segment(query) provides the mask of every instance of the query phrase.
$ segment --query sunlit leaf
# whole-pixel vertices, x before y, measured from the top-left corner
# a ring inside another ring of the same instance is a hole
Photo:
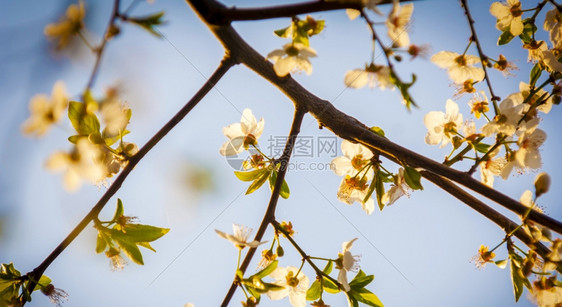
[[[246,194],[250,194],[252,193],[261,187],[267,180],[270,174],[269,170],[268,171],[262,172],[258,178],[254,180],[247,190],[246,193]]]
[[[491,145],[483,143],[478,143],[474,145],[475,150],[482,153],[487,153]]]
[[[405,167],[404,176],[405,181],[408,185],[408,186],[414,190],[423,190],[423,186],[421,184],[421,175],[418,171],[411,167],[407,166]]]
[[[156,26],[163,24],[165,22],[162,20],[162,16],[163,18],[165,12],[160,12],[152,15],[141,17],[128,17],[127,20],[128,21],[141,27],[150,33],[160,38],[161,37],[161,33],[155,29],[155,25]]]
[[[104,251],[106,249],[107,245],[107,241],[101,231],[98,231],[98,233],[96,243],[96,250],[95,248],[96,253],[100,253]]]
[[[374,275],[367,275],[361,270],[359,270],[359,271],[356,275],[350,283],[349,281],[349,286],[353,289],[362,289],[374,280]]]
[[[122,240],[122,238],[117,238],[116,236],[112,236],[114,240],[125,254],[129,258],[134,262],[140,265],[144,265],[143,258],[141,253],[137,245],[127,240]]]
[[[258,169],[244,172],[240,171],[235,171],[234,173],[236,177],[242,181],[254,181],[264,173],[268,172],[268,170],[266,169]]]
[[[332,272],[333,266],[333,261],[331,260],[329,261],[328,262],[323,270],[323,273],[328,274],[330,274]]]
[[[129,238],[131,242],[150,242],[154,241],[158,239],[170,231],[168,228],[162,228],[149,225],[135,224],[125,224],[123,227],[125,235]]]
[[[116,222],[122,215],[123,217],[124,212],[124,208],[121,198],[120,200],[118,197],[117,202],[116,210],[112,219],[112,221]]]
[[[510,42],[514,37],[511,33],[508,27],[499,37],[497,43],[499,45],[504,45]]]
[[[310,288],[308,290],[306,296],[306,300],[311,301],[319,299],[321,294],[321,288],[320,284],[318,280],[315,280],[312,284]]]
[[[289,198],[290,194],[290,191],[287,182],[284,180],[280,190],[280,196],[285,199]],[[277,179],[278,171],[274,170],[272,170],[270,175],[269,180],[270,189],[273,190],[273,188]]]
[[[266,267],[260,271],[253,275],[261,278],[263,278],[267,276],[276,269],[278,265],[278,261],[276,260],[274,261],[273,261]]]
[[[536,63],[533,67],[530,73],[530,80],[529,84],[530,88],[533,88],[536,84],[541,75],[543,70],[542,71],[541,67],[539,63]]]
[[[379,135],[380,136],[385,137],[385,133],[383,129],[379,127],[375,126],[373,127],[371,127],[370,130],[375,133]]]

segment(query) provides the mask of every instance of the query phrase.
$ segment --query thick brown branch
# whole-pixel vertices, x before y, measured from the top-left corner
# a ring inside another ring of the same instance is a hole
[[[49,266],[71,243],[100,212],[113,195],[119,190],[122,184],[134,168],[149,151],[169,132],[186,116],[215,85],[236,62],[227,57],[222,61],[220,65],[206,82],[184,107],[175,115],[141,148],[137,154],[132,157],[127,165],[92,209],[61,243],[55,248],[39,266],[29,273],[30,281],[28,288],[30,294],[37,284],[34,282],[38,280]]]
[[[306,110],[299,106],[296,106],[293,120],[288,139],[281,157],[280,158],[280,168],[277,177],[270,199],[268,206],[254,240],[261,241],[269,224],[275,222],[275,212],[281,189],[291,156],[297,136],[298,136],[304,115],[306,114]],[[251,248],[246,255],[239,269],[244,273],[248,267],[255,253],[256,248]],[[232,284],[223,301],[221,306],[226,307],[229,303],[236,290],[238,285],[235,280]]]
[[[246,21],[261,20],[285,17],[291,17],[304,14],[308,14],[318,12],[348,9],[362,10],[363,6],[359,1],[330,1],[320,0],[293,4],[265,7],[240,8],[232,7],[229,8],[216,1],[209,2],[201,1],[189,1],[194,7],[203,17],[209,24],[220,25],[225,25],[233,21]],[[383,0],[378,4],[387,4],[392,3],[392,0]],[[419,0],[400,0],[400,2],[413,1],[421,1]]]
[[[357,142],[376,150],[386,157],[406,162],[408,165],[426,170],[454,181],[494,201],[512,211],[519,214],[526,212],[527,208],[515,200],[479,182],[464,172],[449,167],[403,147],[370,131],[368,127],[354,118],[338,110],[329,102],[319,98],[304,88],[289,75],[281,78],[276,75],[273,69],[273,65],[245,42],[230,25],[218,26],[209,25],[209,27],[230,54],[239,61],[273,84],[292,100],[295,105],[305,107],[318,121],[320,125],[326,127],[342,138]],[[529,216],[530,220],[547,227],[556,232],[562,234],[562,223],[546,215],[533,211]],[[203,1],[188,0],[196,10],[203,3],[217,3],[211,0]],[[195,1],[199,5],[193,5]]]

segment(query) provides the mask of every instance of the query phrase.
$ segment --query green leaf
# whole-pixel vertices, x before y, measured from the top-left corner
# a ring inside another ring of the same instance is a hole
[[[278,36],[279,37],[283,38],[287,38],[289,36],[290,30],[292,27],[292,25],[288,27],[282,29],[274,30],[274,34]]]
[[[69,102],[68,115],[69,119],[71,122],[75,130],[78,131],[80,130],[80,123],[84,113],[85,113],[85,106],[83,103],[75,101],[71,101]]]
[[[278,261],[276,260],[272,262],[269,265],[263,269],[252,276],[256,276],[260,278],[263,278],[267,276],[276,269],[278,265]]]
[[[156,250],[151,246],[149,242],[136,242],[137,246],[140,246],[148,249],[154,252],[156,252]]]
[[[366,194],[362,202],[362,203],[366,203],[370,198],[372,194],[375,190],[376,184],[378,180],[378,175],[379,169],[378,165],[375,165],[374,167],[375,175],[370,184]]]
[[[323,281],[322,283],[324,291],[334,294],[340,292],[340,290],[338,286],[336,284],[326,277],[323,277]]]
[[[21,273],[16,269],[15,268],[12,262],[8,264],[2,264],[0,267],[0,279],[9,280],[11,280],[21,276]]]
[[[294,31],[293,36],[293,42],[300,43],[308,47],[310,45],[309,40],[308,34],[307,33],[307,29],[301,27],[297,27],[296,31]]]
[[[364,288],[366,286],[374,280],[374,275],[367,275],[361,270],[360,270],[349,284],[351,288],[355,290]]]
[[[123,227],[124,233],[130,240],[132,242],[150,242],[154,241],[158,239],[170,231],[168,228],[161,228],[149,225],[135,224],[125,224]]]
[[[333,261],[331,260],[329,261],[328,262],[323,270],[323,273],[328,274],[330,274],[332,272],[333,266]]]
[[[105,143],[108,147],[109,146],[113,145],[115,142],[120,141],[123,137],[124,136],[129,134],[131,132],[128,130],[123,130],[120,134],[113,136],[106,132],[106,129],[103,130],[102,135],[103,139],[104,137]]]
[[[115,241],[119,246],[124,253],[134,262],[140,265],[144,265],[142,255],[137,245],[134,244],[127,240],[122,240],[122,238],[117,238],[116,236],[112,236]]]
[[[363,288],[364,289],[350,291],[352,296],[358,301],[369,306],[378,307],[382,307],[384,306],[377,296],[368,290]]]
[[[357,300],[353,295],[352,292],[346,292],[346,294],[348,301],[349,306],[356,307],[360,306]]]
[[[473,145],[476,151],[483,153],[487,153],[491,145],[483,143],[478,143]]]
[[[509,28],[508,27],[499,37],[497,43],[499,45],[504,45],[510,42],[514,37],[510,32]]]
[[[385,137],[385,133],[383,129],[377,126],[373,126],[375,127],[371,127],[370,130],[371,131],[379,135],[380,136]]]
[[[423,190],[423,186],[421,184],[421,175],[418,171],[411,167],[407,166],[405,168],[404,174],[404,178],[409,187],[413,189],[414,190]]]
[[[253,181],[257,179],[261,175],[265,172],[269,172],[268,171],[267,169],[255,169],[257,170],[247,171],[248,172],[235,171],[234,173],[239,180],[243,181]]]
[[[310,288],[308,290],[306,296],[306,300],[309,301],[313,301],[319,299],[321,295],[321,288],[320,284],[318,280],[315,280],[312,284]]]
[[[532,37],[534,33],[535,33],[537,29],[536,25],[533,24],[531,19],[529,18],[528,18],[523,21],[524,25],[523,31],[519,36],[520,39],[526,44],[530,43],[532,41]]]
[[[88,114],[86,104],[80,102],[74,101],[70,101],[69,106],[68,112],[68,116],[74,128],[78,133],[79,135],[88,136],[93,133],[99,133],[100,127],[99,121],[96,115],[89,112]]]
[[[72,142],[70,143],[76,144],[81,137],[84,137],[80,135],[74,135],[69,137],[68,138],[69,142]]]
[[[376,174],[376,197],[379,208],[382,212],[384,205],[382,201],[382,198],[385,193],[384,186],[383,181],[384,183],[384,174],[379,169]]]
[[[122,201],[118,197],[117,202],[116,210],[112,219],[113,222],[117,222],[120,217],[123,216],[124,212],[124,207]]]
[[[35,291],[45,287],[51,284],[52,280],[47,276],[46,275],[42,275],[37,283],[39,287],[37,287],[33,290]]]
[[[309,36],[313,36],[321,33],[325,27],[325,20],[314,20],[314,26],[310,26],[311,28],[309,31]],[[308,24],[310,25],[310,23]]]
[[[511,272],[511,278],[513,285],[514,293],[516,302],[518,301],[523,292],[523,282],[521,277],[520,276],[519,272],[520,268],[516,266],[512,258],[511,260],[510,270]]]
[[[536,84],[541,75],[543,70],[541,68],[540,64],[538,63],[534,65],[530,73],[530,80],[529,84],[530,88],[533,88]]]
[[[77,131],[80,133],[84,135],[89,135],[95,133],[99,133],[100,128],[100,124],[98,119],[96,115],[88,113],[89,114],[84,115],[83,120],[83,122],[80,127],[81,131]]]
[[[151,15],[142,17],[130,17],[126,20],[141,27],[144,29],[157,37],[161,38],[162,36],[160,32],[156,30],[155,30],[154,26],[160,25],[164,23],[165,22],[161,19],[164,15],[164,11]]]
[[[281,184],[280,196],[285,199],[288,199],[290,195],[290,191],[288,185],[284,179],[282,186]],[[270,189],[273,190],[275,183],[277,179],[278,171],[274,170],[270,173],[269,180]]]
[[[248,188],[246,192],[246,194],[250,194],[257,190],[258,189],[265,183],[268,178],[270,174],[269,170],[268,171],[262,172],[258,178],[253,181],[253,182]]]
[[[411,106],[414,105],[413,106],[417,107],[417,105],[409,93],[409,88],[414,84],[418,77],[414,74],[412,74],[412,81],[409,83],[405,83],[401,81],[399,77],[395,74],[393,70],[391,70],[390,75],[390,79],[393,84],[397,86],[400,91],[401,94],[403,99],[403,102],[406,106],[409,111],[411,110]]]
[[[14,280],[10,281],[4,281],[0,280],[0,303],[2,303],[5,301],[11,301],[19,296],[19,289],[21,284]]]
[[[104,251],[106,249],[107,245],[107,241],[104,234],[100,231],[98,231],[98,234],[96,244],[96,250],[95,248],[96,253],[100,253]]]

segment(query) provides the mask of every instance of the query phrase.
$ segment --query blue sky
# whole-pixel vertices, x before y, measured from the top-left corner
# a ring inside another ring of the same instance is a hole
[[[237,250],[216,235],[214,229],[230,232],[232,222],[258,228],[270,194],[266,186],[252,195],[243,196],[248,184],[236,179],[227,161],[217,152],[225,139],[221,128],[240,120],[240,111],[249,107],[258,118],[265,118],[265,130],[260,143],[263,148],[269,145],[268,139],[287,135],[293,111],[292,103],[275,88],[243,66],[233,68],[210,94],[137,166],[116,196],[123,200],[126,214],[137,216],[142,223],[171,228],[171,232],[153,244],[158,253],[144,252],[145,264],[142,268],[130,262],[123,272],[110,272],[107,258],[94,252],[96,231],[90,226],[51,266],[45,274],[71,295],[66,306],[182,306],[190,301],[197,306],[216,306],[221,302],[235,271]],[[297,232],[295,238],[310,255],[335,258],[343,242],[358,237],[351,252],[361,255],[361,268],[376,278],[369,288],[388,306],[514,306],[509,271],[490,266],[478,271],[469,260],[482,244],[493,246],[503,238],[502,230],[427,181],[421,181],[425,189],[367,217],[358,204],[348,206],[338,201],[335,195],[341,179],[329,170],[293,171],[286,174],[292,196],[278,204],[277,220],[291,220]],[[87,185],[72,195],[63,190],[61,176],[47,172],[42,165],[54,150],[69,150],[70,124],[64,121],[41,140],[24,137],[19,128],[28,115],[28,100],[37,93],[49,93],[57,80],[64,80],[70,93],[76,100],[86,83],[95,59],[85,48],[77,48],[74,55],[52,53],[43,31],[44,25],[57,20],[72,1],[25,1],[8,1],[0,12],[0,36],[5,45],[0,51],[0,106],[0,262],[12,262],[24,273],[36,267],[90,209],[105,189]],[[121,36],[109,42],[94,90],[99,95],[108,86],[121,84],[124,99],[133,110],[128,141],[143,145],[202,85],[221,59],[224,50],[184,1],[156,1],[153,5],[141,2],[132,12],[139,15],[165,10],[167,24],[159,28],[166,38],[160,40],[133,26],[125,25]],[[368,125],[382,127],[389,139],[440,162],[451,148],[425,145],[423,115],[432,110],[444,111],[445,101],[455,94],[446,73],[427,60],[404,60],[397,68],[405,80],[414,71],[419,78],[411,93],[421,108],[406,112],[398,92],[373,89],[347,90],[342,80],[347,70],[361,67],[370,59],[371,37],[362,20],[349,21],[344,12],[325,12],[312,15],[327,22],[326,31],[310,40],[318,54],[311,77],[304,74],[294,76],[305,88]],[[415,3],[412,43],[431,45],[433,54],[443,49],[462,53],[470,34],[458,1],[428,0]],[[505,79],[499,72],[491,72],[494,89],[501,98],[519,90],[519,80],[526,81],[531,67],[526,61],[527,54],[517,41],[498,49],[494,17],[487,12],[491,1],[470,1],[479,35],[489,56],[505,55],[519,67],[515,77]],[[287,43],[271,33],[290,24],[288,18],[267,21],[234,23],[239,33],[263,55]],[[540,125],[549,135],[541,151],[545,170],[550,173],[554,188],[562,181],[558,157],[562,142],[553,134],[561,128],[559,107],[554,107]],[[110,3],[87,1],[86,25],[94,42],[100,38],[110,12]],[[531,189],[535,172],[496,181],[495,188],[517,199],[525,189]],[[201,193],[185,182],[195,169],[212,173],[213,189]],[[307,114],[300,134],[315,141],[333,135]],[[562,211],[555,204],[562,194],[556,187],[539,201],[551,217],[562,219]],[[307,166],[330,163],[331,155],[315,153],[313,157],[298,157],[293,160]],[[284,242],[286,254],[279,265],[299,266],[300,257]],[[329,295],[324,300],[333,306],[345,305],[344,295]],[[465,118],[470,118],[467,95],[457,101]],[[48,300],[38,293],[30,306],[49,306]],[[227,5],[250,6],[264,1],[227,1]],[[101,214],[109,219],[116,203],[115,197]],[[287,300],[276,302],[263,301],[262,306],[287,306]],[[525,293],[518,306],[529,305]],[[239,290],[232,305],[243,299]],[[398,169],[389,162],[384,162],[387,169]],[[499,250],[497,258],[505,257],[505,250]],[[457,166],[466,170],[471,164],[464,163]],[[267,1],[268,6],[286,1]],[[304,269],[312,280],[312,270]],[[259,258],[249,267],[252,272]],[[271,241],[271,230],[265,236]]]

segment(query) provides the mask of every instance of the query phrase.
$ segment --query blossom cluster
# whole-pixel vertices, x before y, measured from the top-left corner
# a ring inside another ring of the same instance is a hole
[[[41,94],[32,98],[29,106],[30,116],[22,125],[22,133],[40,138],[49,131],[52,126],[61,122],[64,114],[68,112],[68,117],[76,133],[67,139],[74,145],[69,152],[59,151],[51,155],[46,162],[47,169],[57,172],[64,171],[64,186],[69,191],[74,191],[78,189],[84,180],[94,184],[104,184],[106,180],[121,170],[138,150],[137,144],[123,141],[123,137],[130,132],[126,129],[131,116],[131,109],[119,99],[116,89],[110,88],[102,99],[97,100],[92,97],[90,91],[86,91],[83,97],[84,102],[70,101],[63,81],[58,81],[53,88],[52,97]],[[100,118],[105,125],[103,129],[100,128]]]
[[[305,307],[308,301],[314,301],[311,306],[326,306],[323,300],[322,291],[326,291],[330,293],[336,293],[343,291],[347,295],[349,300],[353,300],[352,289],[357,291],[359,289],[364,293],[371,293],[364,286],[372,280],[372,276],[365,276],[363,272],[359,270],[359,264],[360,256],[352,254],[350,250],[357,238],[342,244],[342,251],[333,259],[314,257],[308,258],[320,259],[328,262],[326,269],[320,272],[316,271],[317,279],[311,284],[309,277],[303,271],[304,260],[300,268],[293,266],[282,267],[278,266],[278,257],[283,257],[284,252],[281,246],[280,233],[284,236],[293,236],[294,232],[291,223],[284,222],[278,225],[283,231],[276,229],[274,241],[270,248],[262,252],[263,257],[259,267],[260,271],[244,279],[241,272],[237,270],[238,283],[252,296],[247,296],[247,302],[242,302],[243,306],[255,306],[260,302],[261,294],[265,294],[272,300],[280,300],[288,297],[291,306],[298,307]],[[247,247],[255,248],[268,242],[254,240],[250,242],[249,236],[252,230],[246,226],[233,224],[233,235],[216,230],[219,236],[231,242],[240,252]],[[336,280],[330,277],[333,263],[339,272]],[[348,282],[348,272],[358,272],[353,281]],[[364,285],[358,285],[357,277],[365,281]],[[318,282],[323,279],[323,286]],[[278,248],[273,251],[276,243]]]

